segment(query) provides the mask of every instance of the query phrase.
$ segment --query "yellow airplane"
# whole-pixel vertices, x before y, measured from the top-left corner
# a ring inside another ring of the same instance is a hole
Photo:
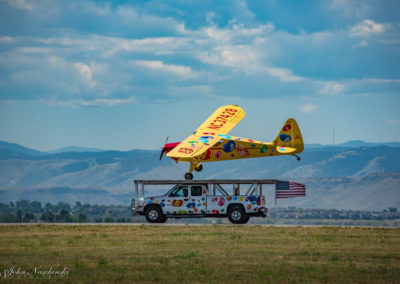
[[[203,167],[201,163],[208,162],[237,159],[287,155],[293,155],[300,159],[297,155],[303,151],[304,147],[302,136],[297,123],[292,117],[287,120],[276,138],[273,142],[264,142],[227,135],[230,130],[240,122],[245,115],[244,110],[236,105],[227,105],[219,108],[191,135],[182,142],[172,143],[166,143],[162,149],[160,161],[164,153],[177,162],[190,162],[190,168],[189,172],[185,174],[185,179],[189,180],[193,179],[192,171],[201,171]]]

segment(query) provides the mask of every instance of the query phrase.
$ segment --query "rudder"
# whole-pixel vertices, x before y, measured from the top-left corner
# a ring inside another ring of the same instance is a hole
[[[297,154],[302,152],[304,148],[304,146],[301,132],[300,131],[299,127],[295,119],[291,118],[289,118],[285,123],[282,128],[278,135],[274,141],[275,146],[290,147],[294,148],[297,150],[292,154]]]

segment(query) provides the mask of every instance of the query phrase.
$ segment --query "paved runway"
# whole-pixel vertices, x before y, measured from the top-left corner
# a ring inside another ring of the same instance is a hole
[[[43,225],[76,226],[129,226],[178,226],[176,227],[189,226],[197,227],[202,226],[236,226],[255,227],[259,226],[264,227],[331,227],[354,228],[381,228],[396,229],[400,229],[399,227],[377,226],[371,226],[337,225],[319,225],[285,224],[246,224],[242,225],[226,224],[210,224],[188,223],[165,223],[161,224],[143,223],[0,223],[0,226],[6,226],[29,225]]]

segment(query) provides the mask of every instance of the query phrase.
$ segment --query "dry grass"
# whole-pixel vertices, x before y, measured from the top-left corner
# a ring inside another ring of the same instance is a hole
[[[26,270],[32,270],[35,266],[60,268],[66,266],[69,270],[69,279],[61,283],[133,282],[192,283],[206,282],[213,283],[307,282],[400,282],[400,229],[313,227],[306,228],[298,227],[224,226],[101,226],[94,225],[76,226],[41,225],[12,226],[0,226],[0,273],[12,266],[21,267]],[[44,283],[41,279],[36,282]]]

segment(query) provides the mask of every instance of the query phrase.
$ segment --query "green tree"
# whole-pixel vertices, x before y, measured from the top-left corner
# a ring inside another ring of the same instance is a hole
[[[40,217],[40,220],[42,220],[46,222],[54,222],[54,215],[53,213],[49,211],[46,211],[42,213]]]

